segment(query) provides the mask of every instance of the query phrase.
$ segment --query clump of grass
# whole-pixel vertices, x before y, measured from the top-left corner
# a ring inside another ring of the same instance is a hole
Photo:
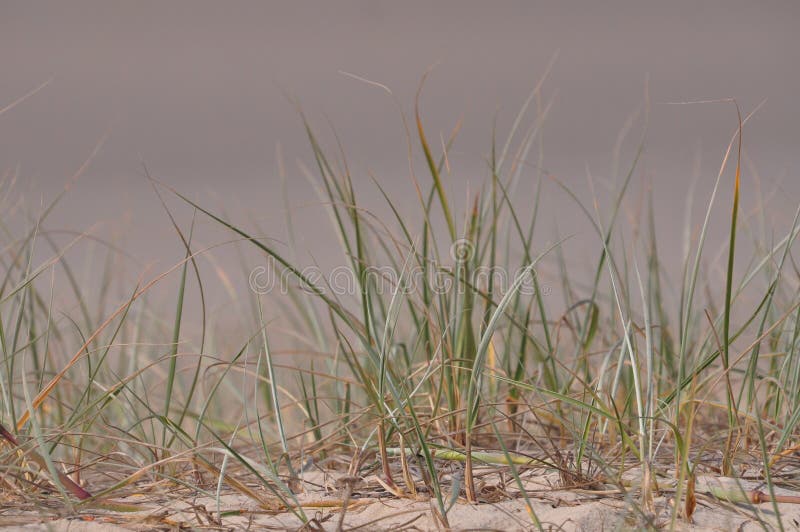
[[[625,217],[626,202],[645,144],[643,136],[632,162],[611,191],[610,208],[604,214],[595,195],[590,208],[578,193],[542,170],[541,129],[551,106],[543,101],[540,83],[522,107],[504,143],[492,143],[484,186],[471,194],[462,213],[449,199],[445,172],[458,128],[438,153],[429,142],[418,97],[413,129],[406,124],[408,148],[419,152],[428,177],[411,176],[418,197],[412,217],[374,180],[385,207],[364,209],[343,154],[336,163],[301,113],[317,171],[315,180],[355,282],[355,292],[346,294],[304,272],[296,257],[188,196],[151,179],[159,198],[167,190],[266,259],[280,277],[292,280],[287,299],[252,292],[251,332],[228,357],[208,338],[203,279],[198,263],[209,250],[195,247],[195,220],[184,230],[162,200],[186,257],[178,265],[131,290],[112,313],[93,312],[62,251],[34,267],[47,208],[21,239],[10,239],[3,249],[4,278],[0,287],[0,393],[3,399],[2,428],[4,485],[31,499],[45,478],[76,511],[123,496],[144,478],[205,493],[219,501],[224,487],[237,490],[271,512],[290,511],[304,524],[312,521],[297,494],[307,464],[347,456],[349,483],[342,505],[349,505],[353,479],[375,473],[385,490],[399,498],[430,497],[438,524],[449,528],[448,513],[457,500],[482,504],[488,497],[484,474],[508,474],[525,500],[533,525],[542,527],[524,486],[530,471],[557,471],[565,488],[596,489],[610,485],[621,491],[642,527],[656,524],[656,494],[670,488],[676,498],[670,520],[691,519],[698,471],[736,478],[747,468],[768,484],[797,481],[796,474],[782,469],[797,447],[800,387],[800,300],[792,251],[800,228],[800,208],[783,236],[756,247],[751,261],[736,261],[743,220],[740,215],[742,131],[748,117],[740,118],[716,179],[699,232],[687,243],[680,284],[669,293],[671,264],[662,263],[651,196],[648,216]],[[544,192],[565,194],[596,235],[598,254],[589,272],[575,267],[563,249],[571,240],[542,234],[540,210]],[[703,279],[707,237],[719,190],[728,185],[728,159],[736,153],[725,275]],[[60,265],[66,273],[81,319],[53,317],[51,293],[42,292],[42,274]],[[286,333],[267,319],[268,308],[278,303],[309,355],[286,366],[275,356],[273,338]],[[179,274],[174,313],[169,318],[148,303],[150,289],[173,273]],[[186,332],[184,300],[191,289],[199,294],[203,321],[195,338]],[[110,475],[98,490],[79,486],[85,472]],[[553,285],[561,288],[563,304],[550,297]],[[464,464],[460,474],[442,476],[454,464]],[[526,194],[525,209],[514,200]],[[129,358],[107,356],[116,350]]]

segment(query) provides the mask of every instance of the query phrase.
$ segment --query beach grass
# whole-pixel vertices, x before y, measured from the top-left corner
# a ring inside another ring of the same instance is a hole
[[[708,198],[688,191],[686,214],[662,230],[685,234],[682,257],[668,259],[656,240],[658,197],[647,196],[637,217],[624,214],[646,145],[644,133],[604,199],[575,190],[543,168],[541,134],[549,109],[539,84],[523,104],[504,141],[492,140],[483,184],[460,206],[448,194],[450,147],[457,142],[458,125],[438,149],[429,139],[418,95],[412,118],[403,117],[411,159],[413,204],[390,197],[379,177],[372,179],[383,206],[365,208],[343,153],[327,151],[307,117],[300,113],[316,168],[312,178],[354,282],[347,290],[306,272],[292,238],[283,245],[150,175],[146,176],[180,240],[184,260],[127,288],[127,297],[115,299],[108,287],[116,272],[110,249],[98,286],[83,286],[66,252],[84,243],[83,234],[62,246],[48,233],[48,216],[61,196],[15,233],[10,216],[20,216],[5,185],[0,303],[1,486],[4,500],[34,515],[84,514],[100,510],[121,515],[141,509],[130,498],[141,493],[210,498],[209,519],[221,527],[235,511],[221,507],[222,494],[233,491],[254,503],[259,512],[288,513],[310,528],[317,519],[302,496],[308,471],[336,471],[342,475],[338,527],[343,529],[355,484],[374,477],[368,493],[408,501],[428,500],[437,526],[451,528],[448,516],[455,504],[489,504],[496,476],[506,498],[522,499],[531,528],[545,529],[525,482],[531,475],[557,473],[560,490],[613,491],[640,528],[679,528],[693,519],[698,474],[761,481],[767,492],[763,499],[734,489],[712,496],[772,505],[771,518],[753,510],[765,528],[783,528],[775,487],[796,488],[800,413],[800,293],[795,253],[800,208],[782,225],[759,231],[740,206],[753,203],[742,181],[743,132],[749,117],[739,114]],[[202,275],[201,265],[213,249],[197,245],[197,226],[210,223],[228,232],[242,253],[256,253],[289,288],[279,295],[255,287],[235,303],[247,334],[219,339],[210,326],[204,288],[217,280]],[[571,207],[561,215],[582,220],[591,237],[581,245],[596,252],[590,263],[576,263],[564,249],[575,235],[542,234],[544,190],[567,198]],[[178,284],[169,306],[149,294],[166,279]],[[713,220],[727,219],[727,241],[708,241]],[[287,357],[271,346],[295,337],[295,356]],[[187,224],[168,206],[177,202],[195,213]],[[693,204],[706,205],[700,224],[691,216]],[[69,295],[75,303],[66,312],[54,303]],[[198,312],[185,312],[189,295]]]

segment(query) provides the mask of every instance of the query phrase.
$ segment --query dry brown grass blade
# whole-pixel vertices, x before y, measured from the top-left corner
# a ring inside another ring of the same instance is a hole
[[[404,452],[400,452],[401,468],[406,488],[410,492],[412,496],[416,496],[417,494],[416,486],[410,471],[406,453]],[[400,447],[401,449],[405,449],[405,442],[402,433],[399,435]]]
[[[722,477],[719,481],[724,481],[717,484],[708,485],[708,492],[718,499],[734,503],[744,503],[759,504],[773,502],[777,503],[800,504],[800,496],[796,495],[776,495],[772,497],[768,494],[756,489],[745,489],[737,483],[736,479]]]
[[[409,498],[399,487],[394,484],[390,484],[386,482],[378,476],[374,477],[378,483],[388,492],[400,499]]]
[[[280,504],[262,497],[243,483],[230,475],[222,472],[212,464],[204,460],[196,460],[195,464],[205,469],[214,475],[218,477],[222,476],[226,482],[230,487],[256,502],[264,509],[268,511],[280,511],[284,506]]]
[[[684,507],[684,517],[687,522],[691,523],[693,519],[693,515],[696,508],[697,501],[695,491],[695,472],[690,472],[687,480]]]
[[[393,479],[386,449],[387,449],[386,443],[384,423],[383,419],[381,419],[378,428],[378,435],[379,451],[381,463],[386,485],[392,487],[391,491],[399,491]]]

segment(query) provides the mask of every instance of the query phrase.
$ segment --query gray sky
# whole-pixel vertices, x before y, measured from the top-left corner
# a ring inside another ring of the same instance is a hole
[[[702,155],[700,191],[708,192],[737,121],[731,105],[672,106],[663,102],[736,97],[745,113],[767,100],[745,131],[746,152],[769,190],[779,190],[769,215],[786,219],[800,197],[798,140],[800,72],[797,68],[799,4],[795,2],[372,2],[5,2],[0,2],[0,108],[50,78],[50,85],[0,118],[0,170],[19,168],[19,189],[31,205],[55,195],[106,132],[111,133],[97,158],[52,217],[50,225],[84,229],[101,221],[100,233],[124,232],[124,244],[144,261],[158,260],[166,267],[183,253],[140,167],[143,159],[153,174],[206,204],[232,211],[239,221],[255,220],[282,239],[283,204],[276,169],[276,145],[281,144],[286,159],[292,207],[307,247],[322,250],[332,240],[316,229],[325,220],[294,160],[300,158],[313,167],[299,118],[285,93],[298,99],[329,145],[333,145],[326,119],[335,126],[367,201],[376,196],[367,176],[372,172],[393,193],[413,202],[403,130],[396,104],[381,90],[341,74],[343,70],[389,86],[408,115],[413,111],[414,93],[426,68],[436,65],[425,86],[422,107],[430,138],[438,140],[463,116],[465,125],[451,156],[454,172],[446,178],[456,204],[465,204],[465,191],[484,180],[494,118],[502,139],[524,99],[557,52],[558,58],[543,89],[544,99],[555,98],[544,131],[545,169],[580,191],[585,191],[587,168],[598,181],[611,178],[613,148],[622,126],[642,106],[647,79],[651,104],[646,155],[640,174],[654,181],[660,220],[679,219],[697,153]],[[548,216],[569,228],[572,218],[558,214],[566,198],[551,186]],[[622,155],[629,162],[642,127],[639,119]],[[745,194],[754,198],[754,173],[745,172]],[[680,223],[664,236],[668,243],[678,243]]]

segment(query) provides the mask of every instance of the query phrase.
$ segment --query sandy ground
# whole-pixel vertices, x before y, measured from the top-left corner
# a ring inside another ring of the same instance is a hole
[[[251,499],[232,493],[222,495],[219,502],[220,520],[216,501],[212,498],[178,498],[163,494],[156,495],[135,495],[118,501],[142,505],[142,511],[124,514],[98,510],[71,518],[40,517],[28,512],[14,512],[14,508],[6,508],[0,515],[0,526],[8,530],[34,531],[43,530],[79,532],[110,532],[120,530],[295,530],[303,528],[300,519],[290,512],[267,512]],[[349,508],[342,519],[342,490],[326,490],[317,483],[305,485],[310,489],[297,497],[311,523],[303,530],[386,530],[437,530],[437,523],[426,496],[400,499],[376,488],[369,477],[353,488]],[[645,528],[645,523],[635,508],[638,499],[626,503],[625,496],[612,488],[595,492],[553,489],[556,478],[546,475],[525,480],[533,509],[544,530],[586,531],[603,530],[635,530]],[[701,477],[697,484],[698,503],[691,524],[678,520],[677,530],[715,531],[779,529],[772,503],[752,504],[721,501],[710,495],[710,485],[720,486],[721,480]],[[498,490],[497,486],[485,485],[481,493],[486,502],[472,506],[459,499],[447,513],[452,530],[536,530],[535,525],[526,510],[525,503],[512,489]],[[652,521],[656,528],[669,529],[673,492],[666,490],[655,498],[656,511]],[[778,505],[782,526],[787,530],[800,530],[800,505],[782,503]],[[754,482],[741,481],[742,488],[766,491],[764,487]],[[777,488],[776,494],[793,494]]]

